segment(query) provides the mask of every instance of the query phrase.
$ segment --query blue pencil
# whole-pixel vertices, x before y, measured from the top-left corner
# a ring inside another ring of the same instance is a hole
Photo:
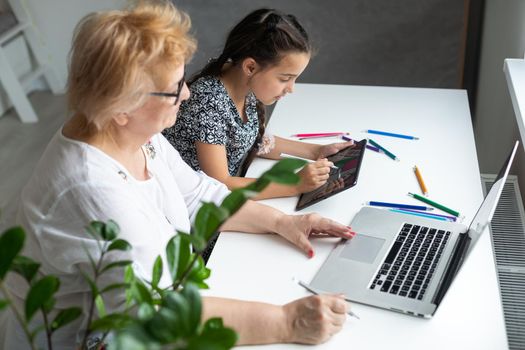
[[[414,136],[399,134],[381,131],[369,129],[368,130],[364,130],[364,132],[372,134],[374,134],[386,136],[395,137],[399,138],[415,140],[419,140],[419,138]]]
[[[457,218],[453,216],[447,215],[437,214],[433,213],[431,214],[429,213],[425,213],[426,215],[430,215],[444,218],[454,222],[457,221]],[[412,212],[419,213],[421,212],[410,209],[404,209],[402,210]]]
[[[449,219],[439,216],[435,216],[431,214],[419,213],[414,212],[410,211],[406,211],[401,209],[389,209],[389,211],[399,213],[427,218],[434,219],[442,221],[450,221]]]
[[[430,211],[435,209],[431,207],[403,204],[394,203],[382,202],[374,201],[370,201],[365,204],[372,206],[376,206],[393,208],[400,209],[409,209],[425,211]]]

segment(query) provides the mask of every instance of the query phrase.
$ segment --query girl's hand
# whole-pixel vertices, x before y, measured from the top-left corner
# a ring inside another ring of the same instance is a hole
[[[346,320],[347,304],[342,295],[316,295],[296,300],[283,306],[287,326],[285,340],[289,342],[309,344],[317,344],[325,342],[333,335],[341,330],[343,325]]]
[[[297,186],[298,193],[303,193],[312,191],[326,183],[329,177],[330,170],[330,166],[334,164],[326,159],[320,159],[313,163],[309,163],[298,172],[300,178],[300,182]]]
[[[305,252],[310,258],[313,257],[314,253],[313,248],[308,239],[311,235],[318,235],[320,234],[350,239],[354,237],[356,233],[352,231],[350,227],[338,223],[330,219],[321,216],[315,213],[303,215],[283,215],[278,222],[276,232]]]
[[[333,144],[324,145],[319,148],[319,152],[317,157],[318,159],[323,158],[325,158],[338,152],[343,149],[354,145],[354,141],[346,141],[348,142],[331,143]]]

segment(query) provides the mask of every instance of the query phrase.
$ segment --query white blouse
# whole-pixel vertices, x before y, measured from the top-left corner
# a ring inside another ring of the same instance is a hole
[[[149,146],[144,148],[150,180],[138,181],[118,162],[97,148],[85,143],[66,138],[59,130],[48,145],[30,180],[22,192],[15,222],[26,230],[26,236],[24,254],[41,263],[41,272],[59,277],[61,284],[57,296],[56,309],[74,306],[88,308],[90,289],[79,271],[90,273],[91,269],[85,248],[96,258],[98,251],[96,241],[86,232],[85,227],[93,220],[107,221],[112,218],[120,227],[120,237],[130,242],[133,248],[128,252],[110,252],[108,259],[132,259],[135,274],[149,280],[155,259],[160,254],[166,267],[165,246],[178,229],[189,233],[190,223],[203,201],[219,203],[229,192],[224,185],[205,175],[194,171],[182,160],[178,152],[159,134],[153,137]],[[20,347],[19,338],[22,334],[13,318],[5,316],[10,313],[0,313],[0,348]],[[74,342],[82,340],[78,330],[86,327],[87,313],[83,317],[53,336],[57,349],[74,348]],[[7,286],[13,297],[21,303],[27,291],[27,283],[21,278],[11,273]],[[102,286],[123,281],[122,270],[118,269],[103,275],[98,284]],[[105,299],[108,312],[115,309],[123,296],[115,294]],[[171,282],[166,270],[160,284],[166,287]],[[5,331],[6,339],[2,342],[1,330]]]

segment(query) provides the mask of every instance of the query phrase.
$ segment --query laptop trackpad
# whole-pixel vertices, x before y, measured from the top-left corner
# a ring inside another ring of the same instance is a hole
[[[363,235],[357,235],[346,243],[345,247],[340,254],[340,257],[361,262],[366,263],[372,263],[380,250],[385,241],[384,239]]]

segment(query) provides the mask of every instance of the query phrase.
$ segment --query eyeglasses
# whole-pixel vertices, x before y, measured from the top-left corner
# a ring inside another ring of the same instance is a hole
[[[177,87],[177,91],[175,93],[159,92],[151,92],[150,95],[152,96],[171,97],[175,97],[174,105],[176,105],[180,99],[180,95],[186,81],[184,75],[183,77],[179,82]]]

